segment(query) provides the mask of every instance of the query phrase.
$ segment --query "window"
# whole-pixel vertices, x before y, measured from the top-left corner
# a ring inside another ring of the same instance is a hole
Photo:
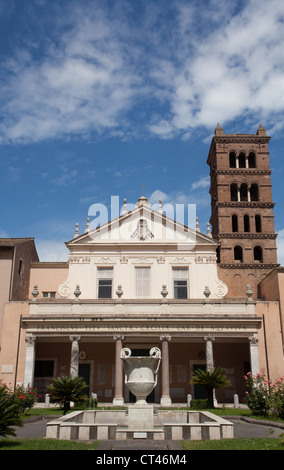
[[[243,201],[248,201],[248,187],[246,183],[242,183],[244,184],[241,184],[240,189],[240,200]]]
[[[258,201],[259,199],[259,192],[258,185],[254,183],[254,184],[251,185],[250,191],[251,197],[251,201]]]
[[[255,168],[256,166],[256,157],[254,153],[252,152],[250,152],[249,155],[248,160],[249,164],[249,168]]]
[[[135,268],[136,278],[136,297],[141,298],[149,298],[151,289],[150,290],[151,284],[150,276],[151,274],[151,269],[150,267],[146,267],[142,266],[144,267],[137,267]]]
[[[53,377],[54,369],[54,361],[52,360],[36,360],[35,363],[35,367],[34,376],[37,377]]]
[[[234,152],[230,152],[229,157],[230,168],[236,168],[236,154]]]
[[[262,248],[259,246],[255,246],[254,249],[254,261],[257,261],[262,262],[263,260],[263,255]]]
[[[231,196],[231,201],[238,201],[238,187],[236,183],[232,183],[234,184],[231,184],[230,188]]]
[[[250,232],[250,220],[249,215],[245,215],[244,218],[244,232]]]
[[[238,232],[238,216],[234,214],[233,216],[232,214],[232,232]]]
[[[234,249],[234,260],[237,261],[241,261],[242,263],[243,259],[243,250],[241,246],[235,246]]]
[[[52,292],[54,291],[50,292],[45,291],[43,292],[42,293],[42,297],[45,298],[55,298],[56,296],[56,292]]]
[[[18,272],[19,275],[23,274],[23,266],[24,268],[23,260],[21,259],[19,259],[19,263]]]
[[[174,294],[174,298],[177,299],[187,299],[188,297],[188,268],[173,268],[173,272]]]
[[[113,272],[113,268],[111,267],[105,267],[101,268],[98,268],[98,298],[112,298],[112,294]]]
[[[239,168],[245,168],[246,166],[246,157],[244,153],[240,153],[239,156]]]
[[[256,232],[260,233],[262,231],[261,224],[261,217],[260,215],[256,215],[255,218],[255,228]]]

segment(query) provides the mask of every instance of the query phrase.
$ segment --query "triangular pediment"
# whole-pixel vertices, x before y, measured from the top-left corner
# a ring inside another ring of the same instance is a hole
[[[160,212],[153,210],[148,203],[142,203],[130,211],[126,212],[115,219],[104,223],[98,227],[92,227],[93,223],[91,221],[86,232],[81,235],[78,235],[74,238],[65,244],[70,248],[74,246],[105,244],[107,245],[114,243],[135,245],[138,244],[144,245],[155,244],[170,244],[203,245],[216,246],[216,241],[210,237],[171,218]]]

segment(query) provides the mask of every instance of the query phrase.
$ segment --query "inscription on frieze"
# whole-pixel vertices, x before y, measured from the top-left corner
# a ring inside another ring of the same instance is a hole
[[[41,325],[29,326],[29,331],[34,330],[44,332],[65,332],[69,331],[76,332],[104,332],[108,333],[115,332],[158,332],[162,331],[185,332],[200,332],[204,331],[225,332],[247,332],[248,327],[244,325],[171,325],[96,325],[76,325]]]

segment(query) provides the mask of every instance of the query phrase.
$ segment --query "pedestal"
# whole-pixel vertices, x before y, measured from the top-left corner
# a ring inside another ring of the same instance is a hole
[[[128,428],[132,430],[152,430],[154,427],[154,409],[152,405],[144,404],[146,405],[128,405]]]
[[[170,396],[166,397],[167,396],[162,396],[160,400],[160,404],[163,406],[171,406],[172,402],[171,398]]]

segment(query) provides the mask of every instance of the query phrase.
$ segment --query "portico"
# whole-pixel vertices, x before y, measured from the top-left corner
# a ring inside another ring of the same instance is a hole
[[[151,399],[166,407],[175,402],[185,402],[188,392],[194,397],[196,393],[190,382],[194,368],[200,365],[210,369],[214,365],[227,367],[232,383],[231,393],[243,393],[236,376],[244,373],[245,369],[257,372],[259,367],[258,362],[258,332],[261,327],[261,319],[255,315],[255,306],[253,302],[213,301],[209,304],[205,301],[189,301],[177,302],[173,300],[163,301],[108,301],[103,305],[96,301],[47,302],[43,300],[30,302],[31,315],[23,320],[23,327],[27,340],[25,375],[25,383],[39,383],[39,378],[32,375],[37,361],[51,360],[50,350],[54,350],[54,375],[78,375],[81,364],[89,364],[89,393],[97,393],[100,401],[121,405],[130,399],[124,380],[120,352],[123,347],[129,347],[134,350],[148,350],[153,347],[159,347],[162,352],[162,361],[155,394]],[[60,315],[60,310],[65,313]]]

